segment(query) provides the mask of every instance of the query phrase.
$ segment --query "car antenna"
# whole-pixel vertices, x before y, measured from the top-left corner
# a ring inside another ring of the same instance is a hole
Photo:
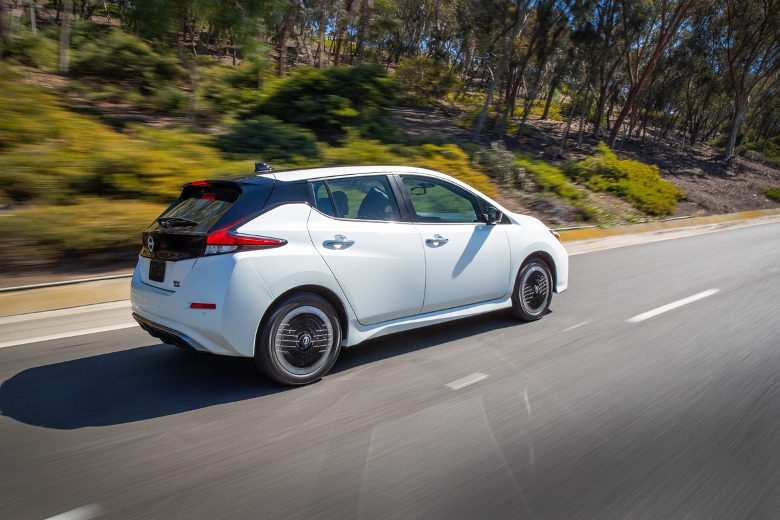
[[[265,163],[255,163],[255,168],[254,172],[257,173],[263,173],[273,171],[272,167]]]

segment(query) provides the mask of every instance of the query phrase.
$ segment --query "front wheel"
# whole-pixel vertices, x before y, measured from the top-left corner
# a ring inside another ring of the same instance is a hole
[[[256,345],[255,362],[260,370],[268,377],[282,384],[289,385],[304,385],[318,380],[330,370],[339,354],[342,336],[338,314],[330,303],[320,295],[305,293],[288,297],[277,305],[259,333]]]
[[[544,261],[533,256],[525,262],[519,273],[512,296],[513,314],[519,319],[525,321],[532,321],[540,319],[547,313],[552,299],[553,289],[551,271]]]

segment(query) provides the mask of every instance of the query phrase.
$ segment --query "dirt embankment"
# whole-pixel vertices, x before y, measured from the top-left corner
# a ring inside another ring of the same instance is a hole
[[[708,144],[699,145],[693,148],[674,145],[665,140],[657,144],[649,133],[644,144],[637,140],[618,144],[615,149],[619,156],[657,165],[663,177],[684,190],[687,196],[679,202],[674,216],[703,216],[754,210],[780,208],[780,203],[769,199],[761,190],[768,188],[780,188],[780,169],[761,161],[738,157],[727,160]],[[507,149],[526,153],[536,158],[560,165],[568,161],[581,158],[590,153],[598,141],[589,134],[593,129],[585,127],[582,147],[576,147],[579,128],[576,124],[572,125],[566,149],[561,155],[560,148],[565,123],[549,120],[529,120],[522,136],[510,135],[504,139]],[[456,125],[457,115],[454,111],[407,109],[394,110],[390,120],[406,135],[415,138],[450,139],[465,142],[472,138],[472,132]],[[501,198],[511,209],[524,210],[537,215],[549,222],[570,223],[578,217],[566,203],[519,193]],[[597,194],[598,203],[606,209],[613,209],[620,213],[624,208],[622,202],[607,195]],[[480,140],[485,144],[490,144],[491,136],[488,131]]]

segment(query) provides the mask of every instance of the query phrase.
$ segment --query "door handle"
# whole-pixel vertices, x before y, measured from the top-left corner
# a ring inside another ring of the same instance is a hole
[[[354,240],[350,240],[345,236],[340,234],[335,236],[333,240],[325,240],[322,246],[335,249],[344,249],[352,246],[355,242]]]
[[[445,238],[438,234],[435,234],[433,238],[428,238],[425,240],[426,244],[431,244],[429,245],[437,246],[445,244],[449,242],[450,241],[446,238]]]

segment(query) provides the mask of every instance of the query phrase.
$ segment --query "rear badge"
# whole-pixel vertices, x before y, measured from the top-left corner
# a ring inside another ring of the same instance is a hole
[[[151,252],[153,252],[155,245],[155,244],[154,240],[152,236],[148,236],[147,241],[147,249]]]
[[[174,288],[179,288],[180,286],[180,281],[176,280],[174,280],[173,283]]]

